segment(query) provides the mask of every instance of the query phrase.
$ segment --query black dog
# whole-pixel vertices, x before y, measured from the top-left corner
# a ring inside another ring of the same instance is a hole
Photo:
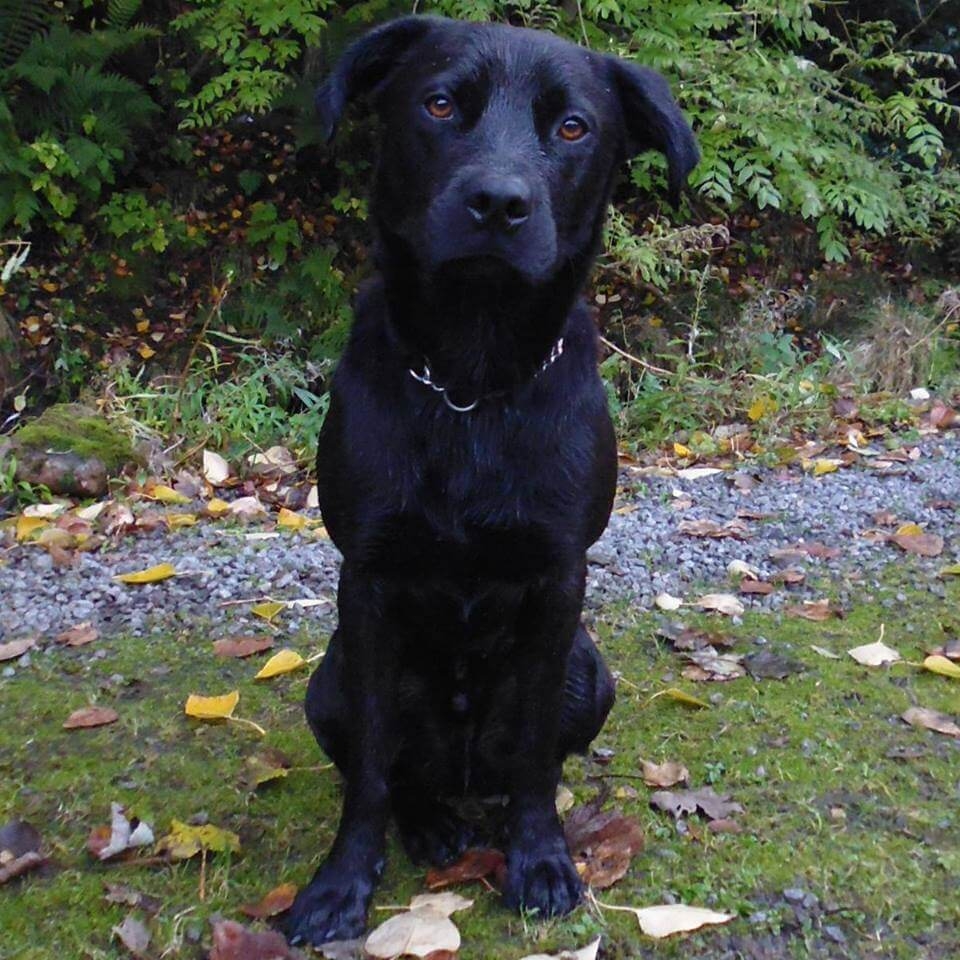
[[[361,295],[350,341],[338,369],[317,455],[321,506],[329,532],[344,558],[339,587],[339,627],[310,683],[305,708],[314,735],[346,779],[343,811],[332,851],[293,905],[289,929],[293,940],[318,943],[360,935],[383,862],[385,829],[392,813],[409,854],[436,863],[449,861],[475,840],[476,823],[451,798],[501,796],[507,858],[506,903],[550,915],[571,911],[583,892],[554,808],[563,757],[587,748],[613,704],[613,680],[580,621],[587,547],[599,537],[609,516],[616,475],[616,444],[596,363],[596,331],[578,296],[598,245],[612,182],[623,159],[648,148],[665,152],[675,195],[698,158],[693,136],[660,75],[536,31],[410,16],[375,30],[351,46],[317,98],[331,136],[347,101],[368,93],[385,130],[372,207],[379,240],[379,275]]]

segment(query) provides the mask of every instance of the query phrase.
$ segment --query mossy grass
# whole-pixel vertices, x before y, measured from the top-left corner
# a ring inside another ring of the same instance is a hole
[[[919,575],[908,562],[844,619],[817,624],[768,613],[748,613],[739,626],[688,612],[683,621],[733,633],[738,653],[767,648],[804,663],[805,671],[785,679],[692,685],[681,676],[683,661],[656,632],[660,616],[625,606],[605,610],[594,625],[605,655],[621,677],[617,704],[596,745],[614,752],[608,762],[576,757],[567,764],[565,780],[581,803],[606,790],[609,804],[640,821],[647,845],[621,883],[598,895],[601,902],[640,907],[673,899],[737,913],[733,924],[660,944],[643,937],[631,915],[581,908],[570,917],[545,923],[505,911],[494,893],[475,886],[476,906],[455,916],[463,935],[462,960],[505,960],[582,945],[602,932],[606,958],[737,956],[757,943],[772,957],[948,957],[960,955],[955,884],[960,865],[957,789],[960,741],[904,725],[899,714],[917,704],[957,714],[959,683],[907,663],[871,670],[846,657],[846,649],[875,640],[883,623],[885,640],[912,662],[956,629],[957,586],[948,584],[946,600],[911,584]],[[0,957],[28,960],[68,957],[121,958],[127,954],[110,932],[129,910],[103,901],[105,882],[127,884],[162,901],[161,912],[149,920],[156,955],[200,957],[212,914],[241,918],[238,908],[285,880],[304,883],[334,835],[339,809],[340,783],[309,735],[301,710],[307,670],[255,683],[256,663],[214,658],[209,624],[178,633],[100,639],[95,646],[33,653],[33,664],[0,681],[0,821],[24,818],[41,830],[52,864],[0,890]],[[91,828],[108,822],[110,801],[119,801],[163,835],[172,820],[205,814],[213,824],[238,832],[243,846],[240,856],[211,855],[201,902],[199,862],[149,868],[98,863],[83,849]],[[690,770],[692,787],[710,785],[743,806],[740,834],[714,834],[695,818],[681,827],[648,805],[650,791],[639,777],[641,759],[682,761]],[[191,721],[182,712],[188,693],[221,694],[233,688],[242,692],[236,713],[266,727],[266,738],[238,725]],[[392,838],[388,869],[374,905],[402,904],[425,888],[423,871],[410,865]],[[252,791],[241,785],[245,759],[268,746],[283,750],[295,767],[286,777]],[[60,726],[70,711],[93,702],[114,706],[121,719],[109,727],[68,732]],[[782,891],[796,887],[819,898],[814,915],[798,919]],[[679,686],[711,704],[695,710],[656,693]],[[282,641],[308,657],[322,649],[324,637],[298,635]],[[841,932],[845,943],[825,942],[822,926]],[[841,655],[833,661],[812,650],[814,644]],[[374,924],[390,914],[374,908]]]

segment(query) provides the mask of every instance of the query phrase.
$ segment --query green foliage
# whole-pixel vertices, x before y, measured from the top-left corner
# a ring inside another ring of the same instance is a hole
[[[173,244],[182,247],[203,242],[197,238],[190,238],[182,216],[178,216],[169,202],[163,199],[152,201],[141,191],[117,191],[97,212],[99,222],[111,236],[128,239],[131,252],[138,253],[149,249],[160,254]]]
[[[45,32],[37,32],[11,65],[0,71],[0,228],[10,222],[27,229],[37,216],[57,226],[75,215],[80,204],[95,201],[133,155],[158,108],[138,83],[107,68],[110,59],[137,46],[154,33],[144,27],[106,27],[88,32],[74,31],[60,21]]]
[[[189,129],[223,124],[239,114],[259,114],[268,110],[291,81],[291,72],[306,48],[318,44],[325,23],[319,14],[332,6],[332,0],[285,0],[278,2],[263,0],[195,0],[192,7],[171,22],[172,29],[184,35],[201,50],[201,59],[186,78],[187,95],[176,102],[185,111],[180,128]],[[193,79],[199,75],[203,81],[195,90]]]

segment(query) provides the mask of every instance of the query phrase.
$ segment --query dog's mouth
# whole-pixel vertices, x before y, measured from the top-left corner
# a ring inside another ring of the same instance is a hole
[[[543,277],[532,275],[518,264],[498,255],[486,254],[457,257],[443,261],[435,268],[435,275],[438,280],[469,285],[478,284],[500,288],[527,287],[543,280]]]

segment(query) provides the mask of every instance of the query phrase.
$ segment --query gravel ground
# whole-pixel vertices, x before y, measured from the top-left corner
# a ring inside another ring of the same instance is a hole
[[[725,568],[733,558],[748,562],[766,579],[787,565],[805,571],[804,584],[779,588],[767,597],[741,597],[747,607],[776,609],[787,603],[827,596],[845,606],[867,600],[885,566],[904,562],[905,554],[893,544],[862,535],[878,528],[890,534],[898,522],[912,521],[945,539],[942,556],[917,559],[920,587],[942,595],[943,584],[933,573],[960,558],[960,435],[952,434],[921,443],[919,458],[881,473],[870,461],[815,478],[796,467],[777,470],[749,469],[751,489],[743,491],[730,473],[698,479],[623,474],[616,510],[604,536],[589,552],[588,607],[627,600],[647,610],[661,591],[691,601],[705,591],[737,591]],[[250,614],[250,604],[229,602],[262,599],[325,599],[323,604],[285,610],[275,621],[282,634],[315,628],[319,635],[332,627],[339,556],[330,542],[287,532],[273,539],[248,539],[248,533],[264,531],[262,522],[239,527],[218,519],[170,534],[162,529],[128,536],[94,554],[79,554],[74,567],[56,567],[46,550],[20,544],[9,549],[0,568],[0,640],[35,635],[44,639],[78,623],[91,620],[101,633],[201,632],[213,638],[264,631],[264,622]],[[679,532],[680,521],[709,519],[722,524],[735,518],[744,510],[747,539],[706,539]],[[153,585],[128,586],[111,579],[119,573],[142,569],[162,562],[173,563],[180,576]],[[836,557],[771,559],[771,551],[814,541],[840,550]],[[3,664],[7,673],[24,665],[24,657],[17,665]]]

